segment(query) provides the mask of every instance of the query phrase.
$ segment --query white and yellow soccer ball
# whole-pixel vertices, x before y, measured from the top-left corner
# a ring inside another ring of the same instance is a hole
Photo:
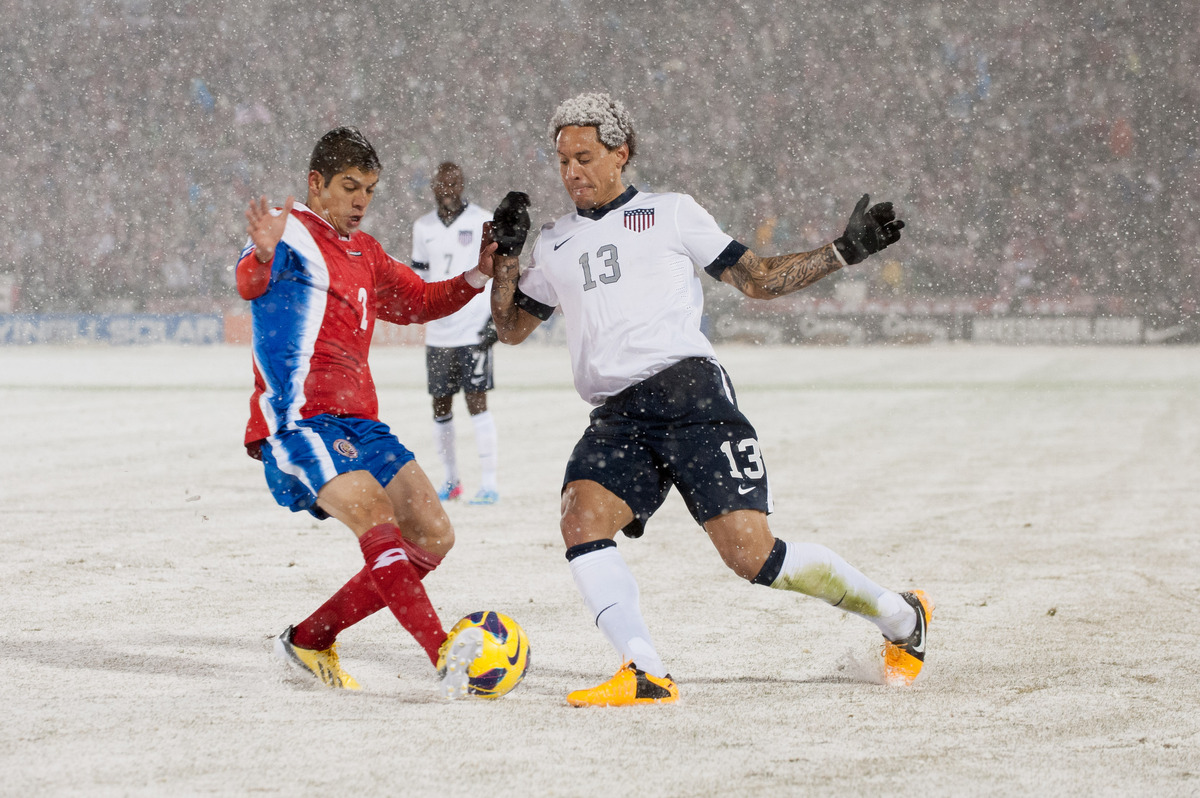
[[[494,611],[478,611],[465,616],[452,627],[448,634],[448,640],[451,644],[457,634],[466,628],[477,627],[482,631],[483,643],[482,653],[468,667],[468,694],[483,698],[499,698],[514,689],[524,678],[530,662],[530,648],[528,639],[523,629],[510,617]]]

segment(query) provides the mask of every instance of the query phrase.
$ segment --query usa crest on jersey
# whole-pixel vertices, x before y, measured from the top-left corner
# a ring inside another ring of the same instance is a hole
[[[624,226],[629,229],[635,232],[641,232],[646,230],[653,226],[654,222],[654,208],[640,208],[624,211]]]

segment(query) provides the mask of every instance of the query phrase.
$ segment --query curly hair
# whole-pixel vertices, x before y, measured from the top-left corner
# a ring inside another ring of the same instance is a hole
[[[611,151],[624,144],[628,145],[630,160],[636,152],[636,139],[632,121],[624,105],[604,92],[583,93],[562,102],[552,116],[549,128],[551,138],[555,139],[562,128],[568,126],[596,126],[598,139]]]

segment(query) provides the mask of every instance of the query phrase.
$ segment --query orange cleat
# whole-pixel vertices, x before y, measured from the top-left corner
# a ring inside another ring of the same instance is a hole
[[[639,669],[631,662],[625,664],[611,679],[595,687],[571,692],[567,698],[568,703],[575,707],[598,706],[627,706],[641,704],[661,704],[672,703],[678,700],[679,690],[669,675],[661,678],[649,674]]]
[[[931,619],[934,604],[921,589],[899,594],[914,608],[917,614],[917,622],[913,632],[902,641],[885,641],[883,648],[884,660],[884,680],[887,685],[903,686],[911,684],[919,674],[923,666],[926,648],[927,627]]]

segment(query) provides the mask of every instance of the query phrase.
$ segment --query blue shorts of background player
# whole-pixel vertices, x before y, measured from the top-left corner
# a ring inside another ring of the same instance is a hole
[[[353,471],[368,471],[382,485],[386,486],[403,466],[415,459],[411,451],[401,444],[387,425],[379,421],[323,414],[291,423],[263,441],[261,455],[269,488],[277,503],[296,512],[306,510],[319,519],[326,519],[329,515],[317,506],[317,492],[337,475]]]

